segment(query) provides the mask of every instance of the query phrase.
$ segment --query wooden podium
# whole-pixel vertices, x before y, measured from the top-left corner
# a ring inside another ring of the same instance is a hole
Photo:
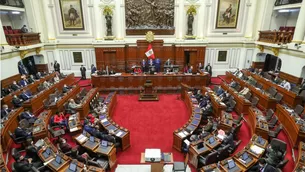
[[[144,85],[144,92],[141,92],[139,97],[139,101],[157,101],[159,100],[158,96],[154,90],[153,89],[153,84],[151,80],[146,80],[145,84]]]

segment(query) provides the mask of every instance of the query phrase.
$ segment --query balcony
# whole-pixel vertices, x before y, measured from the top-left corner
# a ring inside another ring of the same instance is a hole
[[[1,0],[0,3],[0,5],[13,7],[24,8],[24,5],[22,0],[13,0],[15,1],[11,0]]]
[[[294,32],[294,27],[281,27],[280,30],[276,31],[278,30],[270,31],[272,30],[263,31],[259,31],[259,37],[258,41],[263,42],[275,44],[286,44],[291,42],[293,38]]]
[[[31,32],[27,33],[22,33],[20,29],[13,29],[9,26],[3,26],[4,31],[6,38],[7,41],[9,45],[14,46],[25,46],[30,45],[37,44],[41,43],[40,38],[40,33],[35,33]]]
[[[302,3],[302,0],[276,0],[275,2],[275,6],[288,5],[300,3]]]

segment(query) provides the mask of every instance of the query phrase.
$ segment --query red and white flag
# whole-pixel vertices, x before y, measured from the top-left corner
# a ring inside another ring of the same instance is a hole
[[[145,51],[145,56],[146,54],[147,58],[151,59],[149,58],[154,59],[155,59],[154,53],[152,47],[151,43],[150,45],[149,43],[146,53]]]

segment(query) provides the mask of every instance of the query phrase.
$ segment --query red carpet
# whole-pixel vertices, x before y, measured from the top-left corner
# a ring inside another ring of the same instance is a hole
[[[120,125],[129,129],[130,133],[131,147],[123,152],[119,152],[117,158],[117,164],[140,164],[140,154],[145,151],[146,148],[159,148],[163,152],[173,152],[175,161],[183,161],[184,159],[183,154],[172,148],[173,140],[173,131],[184,125],[188,121],[189,117],[184,102],[180,100],[177,100],[177,95],[159,95],[160,100],[155,102],[140,102],[137,95],[118,95],[118,102],[114,112],[113,120]]]

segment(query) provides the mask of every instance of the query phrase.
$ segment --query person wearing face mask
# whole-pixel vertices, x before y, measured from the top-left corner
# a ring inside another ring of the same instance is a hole
[[[274,172],[275,170],[275,168],[267,163],[265,159],[262,158],[258,160],[258,164],[255,165],[249,169],[249,172]]]
[[[12,102],[14,106],[14,107],[18,108],[22,106],[23,102],[23,100],[18,98],[17,95],[14,95],[13,100],[12,98]]]
[[[7,117],[12,110],[8,108],[8,105],[4,104],[3,105],[1,111],[1,118],[3,118]]]
[[[21,88],[17,83],[16,81],[13,81],[13,84],[11,86],[12,90],[15,91],[16,91]]]

